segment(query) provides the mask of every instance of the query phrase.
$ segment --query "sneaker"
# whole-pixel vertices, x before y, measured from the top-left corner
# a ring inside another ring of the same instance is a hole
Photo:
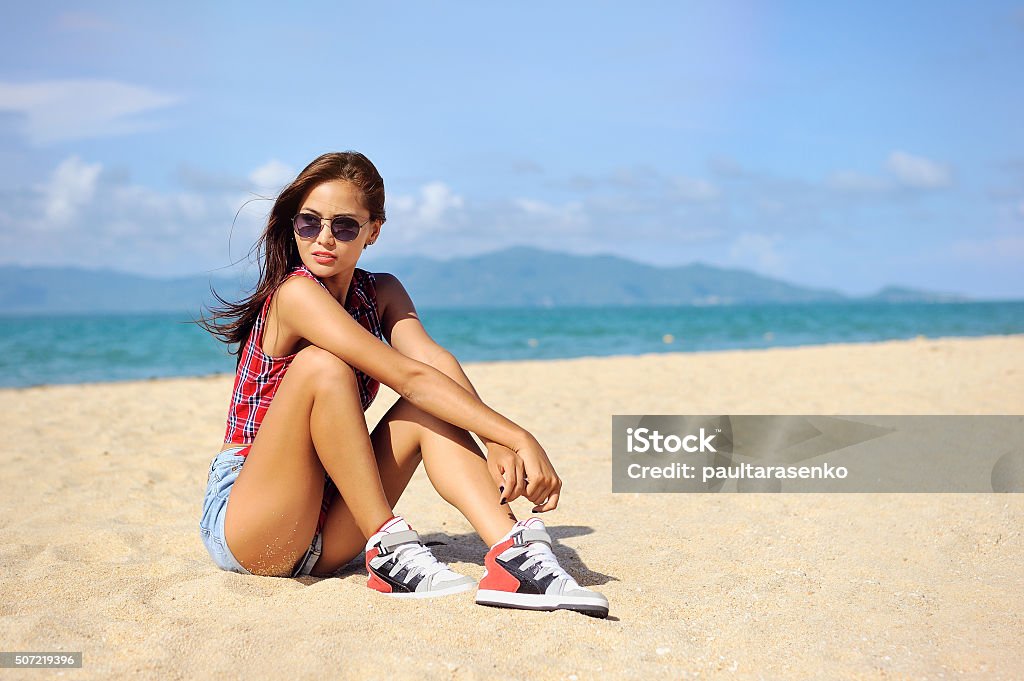
[[[608,601],[602,594],[582,587],[561,567],[551,549],[551,540],[540,518],[531,518],[525,521],[519,521],[506,536],[489,550],[485,558],[485,571],[477,590],[476,603],[484,605],[548,611],[560,609],[574,610],[590,616],[606,618],[609,610]]]
[[[392,597],[413,598],[426,598],[449,595],[470,590],[476,584],[473,579],[450,570],[447,565],[437,560],[428,548],[422,543],[418,534],[400,517],[395,516],[369,539],[366,545],[365,561],[368,573],[368,587]]]

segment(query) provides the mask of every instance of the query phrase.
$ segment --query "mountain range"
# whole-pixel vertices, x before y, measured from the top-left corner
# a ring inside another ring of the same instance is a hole
[[[584,256],[563,254],[526,247],[515,247],[491,253],[442,261],[419,257],[381,259],[368,266],[371,271],[388,271],[399,277],[419,308],[677,305],[716,305],[762,303],[838,302],[864,300],[883,302],[947,302],[967,300],[961,296],[891,286],[867,297],[849,297],[835,290],[800,286],[740,269],[726,269],[698,263],[672,267],[658,267],[608,255]],[[228,299],[239,299],[246,288],[239,280],[206,275],[174,278],[155,278],[115,271],[43,267],[0,266],[0,314],[38,313],[198,311],[201,305],[212,302],[211,286]]]

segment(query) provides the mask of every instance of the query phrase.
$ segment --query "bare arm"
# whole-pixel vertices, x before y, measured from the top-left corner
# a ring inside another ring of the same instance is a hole
[[[378,339],[356,322],[330,294],[314,282],[304,278],[295,277],[288,280],[278,289],[274,303],[285,334],[292,334],[330,352],[354,367],[376,378],[428,413],[518,451],[538,445],[532,435],[508,419],[486,406],[471,392],[452,379],[427,364],[406,356]]]
[[[465,390],[481,401],[483,401],[463,369],[455,355],[438,345],[430,357],[422,359],[423,363],[430,366],[459,384]],[[484,444],[500,444],[502,443],[477,433]]]
[[[433,367],[451,379],[479,400],[479,395],[455,356],[432,339],[424,329],[410,297],[400,282],[391,274],[376,274],[378,299],[382,309],[382,328],[389,343],[402,354]],[[522,452],[524,456],[483,432],[474,431],[486,445],[488,463],[497,484],[503,484],[500,496],[510,501],[523,494],[537,505],[534,510],[540,512],[555,509],[562,483],[542,447]]]

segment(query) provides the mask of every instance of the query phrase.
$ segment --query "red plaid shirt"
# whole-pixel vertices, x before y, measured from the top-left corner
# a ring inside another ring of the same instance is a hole
[[[262,351],[263,330],[272,296],[267,298],[245,345],[237,369],[224,442],[251,445],[275,394],[289,366],[297,353],[281,357],[271,357]],[[383,340],[376,302],[375,280],[371,273],[355,268],[345,307],[352,317],[371,333]],[[373,401],[379,389],[379,382],[356,369],[362,407],[365,411]],[[324,498],[318,530],[322,529],[328,507],[333,496],[333,484],[328,475],[325,483]],[[294,269],[288,276],[304,276],[318,283],[326,289],[325,285],[303,265]],[[241,453],[246,457],[251,449],[247,447]]]

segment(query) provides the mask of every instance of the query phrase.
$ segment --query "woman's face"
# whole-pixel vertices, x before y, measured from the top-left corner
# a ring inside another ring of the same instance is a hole
[[[334,275],[351,270],[356,264],[365,244],[376,239],[381,228],[377,220],[369,221],[369,212],[363,205],[361,192],[355,185],[342,179],[323,183],[313,188],[300,205],[298,213],[305,213],[323,218],[319,233],[314,237],[304,238],[292,231],[302,263],[319,278],[328,278]],[[345,242],[337,239],[332,232],[329,222],[335,217],[351,217],[361,226],[354,240]]]

